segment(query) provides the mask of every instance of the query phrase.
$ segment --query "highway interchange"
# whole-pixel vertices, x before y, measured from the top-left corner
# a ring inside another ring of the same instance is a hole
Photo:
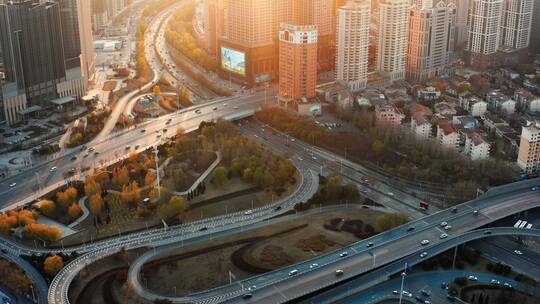
[[[80,270],[96,260],[113,254],[124,248],[152,247],[164,252],[175,246],[197,242],[265,225],[264,221],[290,210],[296,203],[308,200],[317,190],[317,175],[321,169],[325,172],[341,173],[346,181],[361,182],[360,188],[367,197],[418,219],[404,226],[383,233],[340,250],[276,271],[253,277],[243,282],[245,286],[258,285],[257,289],[249,300],[240,299],[245,293],[237,283],[190,296],[189,301],[215,303],[220,301],[255,303],[283,303],[342,280],[364,273],[382,265],[389,264],[358,279],[369,282],[379,282],[400,269],[405,261],[416,263],[420,261],[419,253],[425,251],[432,255],[467,241],[488,236],[484,230],[472,230],[514,213],[540,206],[539,192],[531,191],[531,187],[539,183],[538,179],[500,187],[475,200],[459,206],[455,214],[449,208],[427,216],[416,208],[420,200],[384,182],[366,184],[363,178],[377,174],[332,153],[314,147],[283,134],[273,136],[261,130],[261,125],[253,124],[240,127],[244,133],[259,140],[273,150],[291,155],[301,177],[298,189],[291,195],[271,205],[257,209],[250,216],[240,212],[169,228],[153,229],[121,236],[107,240],[63,249],[36,249],[27,247],[6,239],[0,239],[0,247],[10,255],[42,255],[61,252],[83,254],[64,267],[54,279],[48,291],[48,303],[69,303],[68,292],[70,284]],[[154,74],[153,79],[140,89],[129,93],[119,101],[104,129],[88,146],[98,153],[78,148],[68,149],[59,157],[0,183],[3,211],[30,203],[44,194],[66,184],[64,173],[73,168],[77,171],[70,179],[84,179],[88,167],[97,168],[124,159],[130,151],[141,151],[154,146],[175,135],[178,127],[187,132],[196,130],[201,122],[221,118],[233,120],[250,116],[260,109],[263,98],[262,93],[226,98],[221,98],[152,120],[123,131],[112,132],[117,121],[128,103],[139,94],[157,83],[164,67],[156,55],[155,40],[172,10],[166,10],[154,18],[147,31],[145,51]],[[137,271],[146,261],[142,258],[130,268],[129,282],[142,297],[159,298],[140,286]],[[537,236],[537,230],[516,231],[512,229],[498,228],[490,230],[493,235],[524,233]],[[31,276],[43,303],[43,282],[33,276],[34,271],[19,263]],[[440,240],[441,220],[453,225],[448,238]],[[335,277],[335,269],[344,269],[344,276]],[[429,246],[420,246],[420,240],[430,240]],[[298,275],[288,276],[289,271],[297,269]],[[308,267],[314,263],[321,265],[313,270]],[[187,298],[177,298],[173,302],[185,302]],[[18,184],[12,188],[8,187],[13,182]],[[408,227],[414,227],[413,231],[407,231]],[[365,247],[371,242],[373,247]]]

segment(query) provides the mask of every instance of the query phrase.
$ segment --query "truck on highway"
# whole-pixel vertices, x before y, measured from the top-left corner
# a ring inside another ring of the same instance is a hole
[[[429,204],[426,202],[425,201],[421,201],[419,204],[419,209],[423,211],[427,211],[429,208]]]

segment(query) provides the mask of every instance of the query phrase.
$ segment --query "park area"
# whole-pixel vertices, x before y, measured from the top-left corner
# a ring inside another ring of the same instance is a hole
[[[127,159],[105,168],[90,169],[84,181],[75,181],[46,195],[32,207],[0,214],[0,233],[15,235],[30,246],[60,247],[81,244],[127,233],[162,226],[163,222],[173,225],[255,208],[269,204],[289,194],[297,188],[298,174],[293,164],[283,156],[276,155],[241,134],[234,124],[223,120],[216,123],[203,123],[199,132],[184,135],[180,132],[175,139],[159,147],[159,165],[160,183],[158,188],[155,154],[151,151],[131,152]]]

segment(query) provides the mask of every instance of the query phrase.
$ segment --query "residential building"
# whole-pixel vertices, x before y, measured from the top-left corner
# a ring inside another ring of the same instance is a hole
[[[516,109],[516,103],[515,101],[511,99],[507,99],[500,104],[499,110],[502,114],[507,115],[509,116],[514,114]]]
[[[443,146],[448,148],[457,150],[459,146],[459,138],[460,138],[458,133],[452,125],[447,119],[439,119],[437,123],[437,139],[439,143]]]
[[[532,111],[530,112],[539,112],[540,110],[540,97],[537,96],[526,90],[516,90],[514,93],[513,98],[516,102],[516,108],[522,112]]]
[[[338,102],[340,92],[347,90],[347,88],[343,86],[336,82],[330,82],[326,83],[320,84],[316,86],[316,93],[319,98],[320,99],[326,102]]]
[[[91,2],[83,0],[75,1],[76,5],[77,27],[78,25],[80,48],[80,62],[83,75],[82,76],[87,80],[93,80],[95,73],[95,55],[93,45],[93,38],[91,16]]]
[[[202,25],[204,33],[204,47],[209,54],[213,56],[217,56],[218,41],[218,37],[221,35],[219,18],[221,13],[219,6],[220,0],[204,0],[199,4],[202,5]]]
[[[378,4],[378,18],[377,41],[377,70],[380,74],[387,75],[391,81],[401,80],[405,78],[407,52],[409,17],[410,6],[408,0],[380,0]]]
[[[401,125],[402,121],[405,117],[402,111],[393,104],[386,102],[375,105],[375,111],[377,122],[382,123],[386,123],[395,126]]]
[[[337,24],[337,44],[336,65],[336,80],[346,86],[352,91],[357,91],[366,87],[368,76],[369,29],[370,21],[370,0],[355,0],[349,1],[343,6],[338,9]]]
[[[124,11],[129,2],[128,0],[83,0],[88,7],[87,13],[91,15],[93,26],[93,30],[96,32],[100,32],[106,30],[111,23],[120,13]]]
[[[417,6],[413,6],[410,13],[408,41],[407,66],[407,78],[414,81],[423,81],[443,74],[451,60],[454,49],[454,41],[456,17],[456,8],[454,4],[447,4],[443,1],[439,1],[433,8],[431,5]]]
[[[428,116],[423,113],[419,112],[420,113],[415,113],[411,114],[411,131],[419,138],[427,139],[427,138],[431,137],[432,127],[432,125],[430,121]]]
[[[467,25],[468,27],[468,39],[467,48],[470,58],[470,64],[475,67],[484,68],[494,64],[496,60],[496,55],[500,42],[499,30],[501,26],[503,0],[471,0]]]
[[[453,116],[452,119],[452,124],[458,131],[461,130],[473,130],[477,128],[478,127],[478,123],[477,119],[472,116]]]
[[[465,137],[466,137],[465,141],[464,154],[468,156],[472,160],[479,160],[488,159],[490,154],[490,144],[484,139],[482,135],[476,132],[472,132],[470,133],[466,133]]]
[[[509,124],[503,119],[495,115],[489,113],[481,117],[483,121],[483,122],[486,129],[490,132],[494,133],[497,129],[498,128],[502,126],[509,126]]]
[[[540,31],[534,29],[539,29],[540,27],[540,0],[534,0],[533,9],[533,13],[531,30],[530,47],[530,51],[534,54],[540,54]]]
[[[444,101],[442,102],[436,103],[434,106],[435,113],[439,114],[443,116],[452,116],[457,114],[456,108],[456,104]]]
[[[501,103],[509,99],[510,98],[498,90],[491,90],[486,96],[486,101],[488,104],[488,109],[492,111],[497,111],[500,107]]]
[[[501,48],[507,48],[511,50],[518,50],[526,48],[529,46],[531,31],[533,8],[533,0],[504,0],[503,3],[500,40]]]
[[[459,100],[460,104],[461,107],[467,111],[470,115],[475,117],[479,117],[483,115],[487,112],[487,104],[488,103],[476,96],[460,96]]]
[[[535,174],[540,172],[540,121],[536,121],[535,123],[530,123],[522,128],[521,138],[517,162],[517,164],[525,173],[530,174]]]
[[[279,35],[279,92],[280,98],[291,100],[299,100],[303,98],[313,98],[316,94],[315,90],[317,78],[317,31],[314,25],[309,26],[297,25],[282,23]]]
[[[453,3],[456,8],[456,14],[455,37],[454,44],[456,52],[466,47],[468,38],[468,30],[467,23],[469,11],[470,1],[468,0],[449,0],[449,3]]]
[[[427,86],[429,87],[422,88],[417,91],[417,98],[422,99],[420,100],[431,101],[438,100],[441,96],[441,92],[435,88],[431,86]]]
[[[292,7],[291,19],[282,21],[300,25],[315,25],[318,34],[317,43],[318,47],[317,56],[317,62],[319,71],[329,71],[334,69],[336,47],[334,5],[333,1],[325,0],[289,0],[285,4]]]

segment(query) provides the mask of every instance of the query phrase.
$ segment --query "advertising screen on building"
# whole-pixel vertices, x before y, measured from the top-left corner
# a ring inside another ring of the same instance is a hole
[[[245,53],[225,47],[221,47],[221,56],[222,68],[228,71],[239,74],[245,77]]]

